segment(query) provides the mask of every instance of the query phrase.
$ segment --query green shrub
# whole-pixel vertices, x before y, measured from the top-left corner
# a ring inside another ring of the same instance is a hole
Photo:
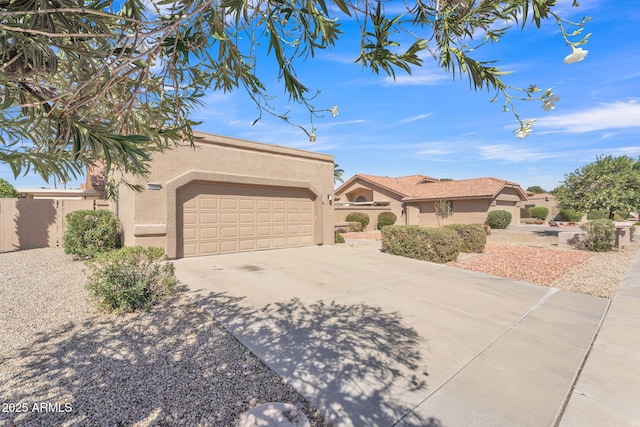
[[[337,231],[334,234],[334,243],[345,243],[345,240],[343,236]]]
[[[68,213],[66,219],[66,230],[64,236],[65,253],[69,254],[73,254],[76,259],[90,259],[100,253],[107,252],[121,247],[120,228],[118,220],[113,212],[106,210],[82,210]]]
[[[615,241],[616,235],[614,222],[608,219],[601,219],[588,222],[580,227],[587,233],[585,237],[574,242],[575,246],[581,249],[585,249],[596,252],[603,252],[612,250],[615,245]]]
[[[488,213],[487,219],[487,224],[493,229],[506,229],[511,222],[512,216],[510,212],[502,210],[495,210]]]
[[[594,210],[587,213],[587,220],[591,221],[592,220],[596,220],[603,219],[607,217],[608,213],[606,210]]]
[[[377,223],[377,227],[380,231],[383,227],[387,226],[394,225],[397,218],[397,216],[392,212],[383,212],[378,215]]]
[[[572,222],[579,222],[582,218],[583,214],[575,209],[567,208],[568,209],[564,209],[559,213],[558,217],[565,221]]]
[[[549,209],[546,207],[540,206],[538,207],[534,207],[529,209],[533,218],[539,219],[543,221],[546,220],[547,217],[549,213]]]
[[[483,253],[487,239],[487,234],[483,226],[471,224],[451,224],[444,227],[447,228],[454,229],[460,237],[462,239],[460,248],[461,252],[468,253]]]
[[[20,196],[18,194],[14,187],[10,183],[3,179],[0,179],[0,198],[16,198]]]
[[[349,222],[358,222],[362,224],[362,226],[361,230],[364,231],[369,223],[369,217],[368,215],[363,213],[356,212],[348,215],[347,214],[346,221]]]
[[[527,208],[520,208],[520,217],[523,218],[532,218],[532,216],[531,211]]]
[[[177,282],[174,265],[169,262],[164,262],[164,252],[162,248],[133,246],[98,255],[93,261],[86,262],[90,270],[88,274],[88,281],[86,288],[97,304],[102,309],[119,313],[134,311],[140,309],[148,310],[151,306],[157,303],[165,296],[175,293],[177,289]]]
[[[382,250],[391,254],[438,263],[444,263],[456,260],[459,254],[462,240],[456,231],[450,228],[427,228],[415,226],[394,226],[386,226],[382,231]]]
[[[348,232],[358,232],[362,231],[362,223],[358,222],[351,222],[349,223],[348,224]]]

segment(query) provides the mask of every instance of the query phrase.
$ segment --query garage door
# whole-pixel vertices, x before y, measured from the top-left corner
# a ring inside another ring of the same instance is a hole
[[[237,185],[202,182],[193,182],[179,189],[177,195],[177,214],[178,226],[177,241],[178,257],[187,257],[237,252],[304,246],[312,245],[314,241],[314,205],[312,193],[303,189]]]

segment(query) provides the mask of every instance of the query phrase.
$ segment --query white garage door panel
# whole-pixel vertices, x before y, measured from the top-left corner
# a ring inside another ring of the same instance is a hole
[[[197,182],[186,185],[178,190],[178,257],[184,257],[312,245],[314,241],[314,205],[311,193],[301,189],[235,185]]]

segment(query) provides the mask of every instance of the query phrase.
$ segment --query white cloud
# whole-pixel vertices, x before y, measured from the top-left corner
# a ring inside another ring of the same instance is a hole
[[[438,71],[431,71],[423,69],[413,70],[412,75],[396,75],[395,79],[389,76],[388,76],[383,80],[384,84],[389,85],[416,86],[436,85],[449,80],[448,76],[442,72]]]
[[[501,160],[512,163],[529,162],[533,162],[554,157],[553,155],[543,153],[516,145],[506,144],[496,144],[494,145],[486,145],[478,147],[480,154],[484,159],[491,160]]]
[[[603,104],[599,107],[558,116],[541,118],[536,121],[534,128],[545,128],[550,129],[555,132],[566,133],[583,133],[604,130],[608,130],[635,127],[640,127],[640,105],[634,100],[626,102],[619,101],[612,103],[607,103]]]
[[[411,117],[404,119],[399,121],[398,124],[405,124],[420,120],[427,118],[432,115],[432,113],[428,113],[426,114],[421,114]]]

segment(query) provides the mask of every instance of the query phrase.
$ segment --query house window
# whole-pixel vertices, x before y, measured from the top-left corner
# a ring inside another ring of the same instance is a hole
[[[361,195],[357,197],[356,202],[365,202],[367,201],[366,197]]]
[[[529,209],[534,207],[537,205],[533,204],[525,204],[525,209]]]

